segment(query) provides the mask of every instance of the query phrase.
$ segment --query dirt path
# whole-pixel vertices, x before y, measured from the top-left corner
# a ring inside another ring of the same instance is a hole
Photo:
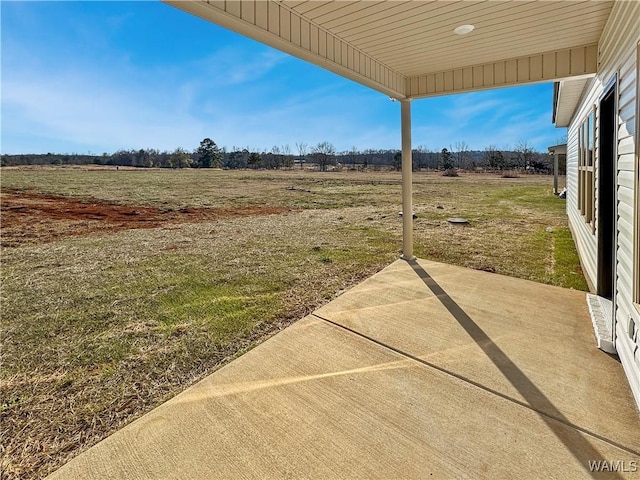
[[[129,229],[155,228],[164,224],[187,223],[195,223],[236,217],[278,214],[291,210],[286,207],[247,206],[214,208],[192,207],[175,209],[139,206],[131,206],[109,203],[90,198],[75,198],[41,194],[7,189],[2,191],[0,207],[1,243],[3,247],[15,247],[19,245],[49,242],[63,237],[88,235],[99,232],[105,233]]]

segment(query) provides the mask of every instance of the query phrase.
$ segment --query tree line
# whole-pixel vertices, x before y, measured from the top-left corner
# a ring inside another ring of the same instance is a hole
[[[111,154],[94,155],[74,154],[26,154],[18,155],[2,154],[1,166],[22,165],[86,165],[90,164],[147,168],[213,168],[236,169],[294,169],[313,168],[323,171],[331,169],[367,170],[401,170],[402,161],[401,152],[395,149],[369,149],[361,151],[354,147],[346,151],[338,152],[332,144],[326,141],[310,146],[302,142],[295,144],[295,151],[288,145],[272,147],[269,151],[252,151],[248,148],[219,148],[213,140],[205,137],[194,151],[188,151],[180,147],[171,152],[147,149],[120,150]],[[512,149],[500,149],[494,145],[489,145],[483,150],[470,150],[466,142],[457,142],[449,148],[433,151],[423,145],[412,150],[413,170],[441,170],[445,172],[486,170],[503,171],[513,170],[540,173],[552,173],[553,160],[548,154],[536,151],[527,141],[521,141]],[[564,174],[564,164],[560,171]]]

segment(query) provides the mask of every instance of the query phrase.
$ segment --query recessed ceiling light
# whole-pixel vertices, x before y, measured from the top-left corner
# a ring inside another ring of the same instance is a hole
[[[475,26],[470,24],[465,24],[467,25],[461,25],[454,29],[454,33],[458,35],[464,35],[469,33],[474,30]]]

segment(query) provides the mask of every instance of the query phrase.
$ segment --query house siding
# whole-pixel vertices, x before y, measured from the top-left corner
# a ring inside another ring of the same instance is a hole
[[[617,212],[615,308],[616,328],[616,347],[636,400],[640,407],[640,348],[638,334],[640,326],[640,316],[633,304],[634,275],[639,275],[640,266],[634,266],[634,223],[636,219],[634,196],[638,187],[636,179],[636,129],[638,78],[637,51],[640,38],[640,2],[616,2],[603,32],[599,46],[599,73],[588,84],[568,130],[568,151],[567,162],[568,184],[567,211],[571,227],[582,262],[585,274],[591,286],[595,285],[597,266],[597,238],[589,225],[585,223],[577,207],[578,129],[585,117],[598,102],[608,81],[617,74],[617,133],[616,198]],[[598,134],[596,130],[596,165],[598,165],[599,153],[597,146]],[[596,108],[596,125],[599,125],[599,112]],[[596,199],[598,195],[597,186],[598,171],[596,167]],[[630,322],[636,327],[629,329]]]
[[[591,80],[587,85],[583,98],[568,129],[567,158],[567,211],[572,232],[579,252],[584,273],[591,290],[595,290],[597,266],[597,241],[595,232],[590,225],[586,223],[578,207],[578,131],[581,124],[593,109],[603,91],[601,83],[595,79]],[[599,112],[597,108],[595,111],[596,139],[598,138]],[[594,145],[595,157],[600,158],[597,140]],[[598,173],[596,169],[596,185]]]

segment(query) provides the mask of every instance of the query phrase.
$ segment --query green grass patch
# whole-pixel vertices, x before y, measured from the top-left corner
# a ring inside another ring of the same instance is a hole
[[[588,291],[588,287],[583,273],[581,268],[579,259],[571,233],[568,227],[557,229],[553,234],[554,244],[553,252],[554,258],[554,267],[553,284],[565,287],[584,291]]]

